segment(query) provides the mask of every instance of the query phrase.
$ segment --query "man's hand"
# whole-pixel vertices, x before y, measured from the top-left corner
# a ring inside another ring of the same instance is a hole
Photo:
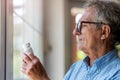
[[[32,80],[50,80],[48,77],[48,76],[43,66],[37,57],[33,54],[27,54],[23,53],[22,56],[22,60],[23,60],[22,64],[21,71],[25,74]]]

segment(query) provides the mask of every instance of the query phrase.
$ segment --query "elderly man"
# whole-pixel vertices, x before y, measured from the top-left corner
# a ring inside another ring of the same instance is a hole
[[[119,59],[117,51],[115,49],[115,45],[119,44],[120,42],[120,7],[117,3],[110,1],[103,1],[95,0],[97,1],[92,1],[87,4],[86,9],[84,13],[77,24],[73,32],[73,33],[78,39],[78,48],[87,54],[87,56],[84,60],[80,61],[77,62],[72,65],[70,69],[65,76],[64,80],[120,80],[120,59]],[[49,80],[48,76],[47,76],[46,72],[40,62],[37,57],[31,54],[27,55],[28,54],[23,54],[22,59],[23,57],[22,72],[26,74],[30,77],[31,80]]]

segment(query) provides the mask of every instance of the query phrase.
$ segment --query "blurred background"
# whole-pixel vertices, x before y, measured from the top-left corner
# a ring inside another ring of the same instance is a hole
[[[1,68],[0,69],[5,69],[5,75],[7,76],[5,80],[28,80],[28,77],[23,74],[20,70],[21,64],[21,56],[20,56],[23,51],[22,47],[24,43],[30,42],[35,54],[40,60],[44,66],[51,80],[62,80],[64,76],[70,67],[72,63],[77,62],[75,61],[81,60],[86,56],[83,52],[77,49],[77,44],[75,36],[72,35],[73,28],[75,27],[76,23],[83,13],[84,11],[83,5],[85,4],[87,0],[5,0],[1,0],[1,7],[0,11],[1,11],[5,12],[0,14],[2,14],[0,18],[5,22],[1,24],[6,24],[2,26],[4,27],[5,32],[3,32],[6,36],[4,39],[3,45],[5,45],[5,58],[3,58],[3,62],[5,65],[5,67]],[[79,15],[76,14],[80,13],[79,14]],[[119,48],[119,46],[116,47]]]
[[[75,37],[73,36],[72,35],[72,31],[75,26],[76,14],[80,12],[81,16],[84,10],[82,7],[82,6],[85,2],[85,0],[78,1],[72,0],[13,0],[13,46],[13,52],[14,50],[13,59],[13,70],[14,74],[13,76],[14,80],[26,80],[27,78],[24,74],[20,72],[21,60],[20,53],[22,53],[22,45],[27,42],[30,42],[35,54],[37,55],[42,63],[45,67],[47,71],[49,76],[50,76],[51,80],[62,80],[65,74],[69,68],[71,64],[79,59],[81,59],[85,57],[84,53],[80,52],[82,51],[77,50],[76,41]]]

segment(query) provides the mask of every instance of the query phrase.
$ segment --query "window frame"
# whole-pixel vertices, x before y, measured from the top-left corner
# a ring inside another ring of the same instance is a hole
[[[12,24],[13,19],[12,21],[12,0],[0,0],[0,45],[1,43],[0,48],[0,79],[3,80],[13,80],[13,72],[12,70],[13,64],[12,60],[13,62],[13,54],[12,56],[13,51],[11,50],[13,50],[12,46],[13,46],[12,42],[13,44],[12,38],[13,40],[12,35],[13,30],[12,32],[13,29]]]
[[[5,51],[6,53],[5,46],[6,48],[5,43],[5,39],[6,41],[5,36],[6,36],[5,33],[5,22],[6,24],[5,17],[5,10],[6,12],[5,4],[5,0],[0,0],[0,45],[1,43],[0,48],[0,76],[1,80],[5,80],[5,72],[6,74],[5,70],[6,72],[5,68],[6,70],[5,65],[6,67],[5,62],[6,64],[5,59],[6,59],[5,54],[6,56]]]
[[[6,33],[5,31],[6,37],[6,80],[13,80],[13,0],[6,0]]]

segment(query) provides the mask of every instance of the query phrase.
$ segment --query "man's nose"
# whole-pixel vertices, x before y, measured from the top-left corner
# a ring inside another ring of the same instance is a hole
[[[82,34],[77,30],[76,26],[73,31],[73,34],[74,36]]]

